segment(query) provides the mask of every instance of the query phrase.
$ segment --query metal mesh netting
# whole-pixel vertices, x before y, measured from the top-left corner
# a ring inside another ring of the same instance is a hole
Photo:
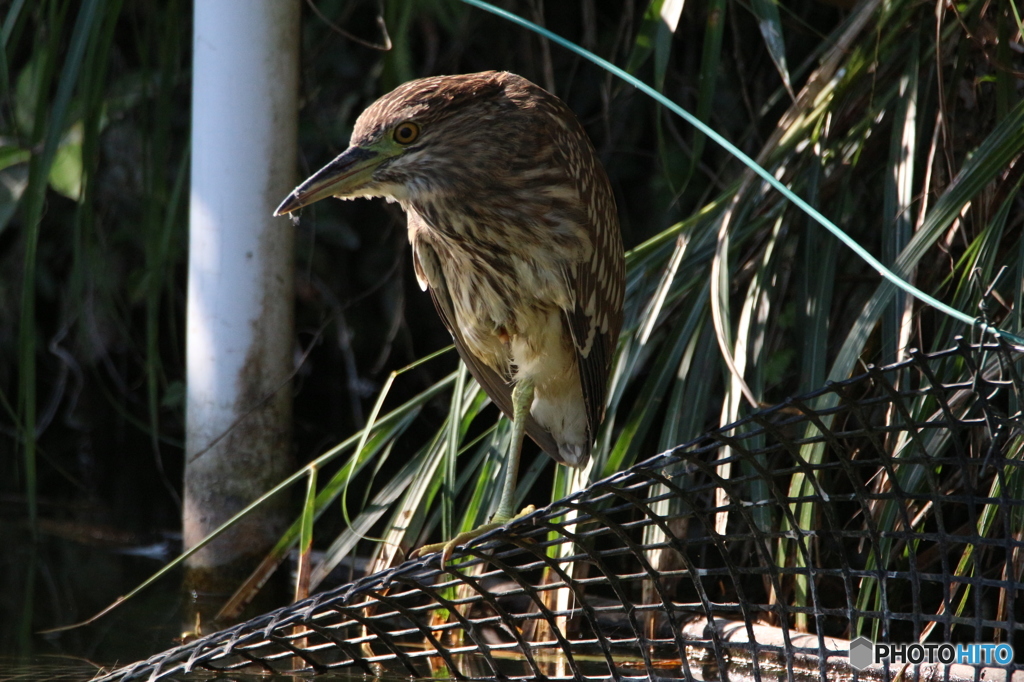
[[[441,569],[436,555],[397,566],[115,671],[104,680],[158,679],[192,670],[320,673],[339,669],[466,678],[553,678],[813,679],[825,676],[876,679],[896,674],[903,665],[876,664],[858,672],[848,666],[849,641],[861,635],[878,642],[1002,642],[1024,653],[1024,492],[1018,351],[995,345],[961,345],[932,355],[913,353],[910,359],[790,400],[655,457],[478,539]],[[1024,663],[999,668],[958,665],[912,666],[910,672],[945,679],[993,679],[1024,670]]]

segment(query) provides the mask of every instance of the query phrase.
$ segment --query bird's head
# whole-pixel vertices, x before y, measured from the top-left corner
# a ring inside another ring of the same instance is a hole
[[[360,197],[383,197],[405,203],[439,193],[479,196],[494,179],[512,173],[536,125],[535,109],[541,101],[554,98],[519,76],[493,72],[428,78],[408,82],[373,103],[356,121],[349,148],[297,187],[279,206],[275,215],[286,214],[327,197],[350,199]]]

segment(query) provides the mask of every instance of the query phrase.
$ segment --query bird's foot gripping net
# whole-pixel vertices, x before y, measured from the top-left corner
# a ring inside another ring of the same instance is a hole
[[[787,401],[619,473],[512,524],[461,554],[466,560],[440,568],[436,556],[400,565],[115,671],[107,680],[162,679],[193,670],[321,673],[339,669],[462,678],[526,678],[843,679],[996,679],[1024,674],[1024,438],[1021,427],[1021,353],[1003,346],[961,344],[958,348],[910,359]],[[996,660],[964,660],[967,643],[987,643]],[[877,651],[861,638],[905,647],[885,661],[873,662]],[[1014,661],[1004,665],[1007,644],[1017,651]]]

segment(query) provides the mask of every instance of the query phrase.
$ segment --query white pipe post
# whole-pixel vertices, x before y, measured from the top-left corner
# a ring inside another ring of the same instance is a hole
[[[271,217],[276,205],[295,185],[300,0],[194,0],[192,140],[187,329],[187,424],[183,523],[184,547],[190,548],[291,471],[291,385],[293,338],[293,229],[287,219]],[[287,524],[285,500],[281,499],[251,515],[226,535],[189,558],[190,572],[214,581],[236,579],[277,540]]]

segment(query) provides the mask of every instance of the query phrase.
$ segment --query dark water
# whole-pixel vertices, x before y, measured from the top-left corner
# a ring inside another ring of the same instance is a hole
[[[0,522],[4,550],[0,557],[0,680],[88,680],[100,669],[144,658],[173,645],[181,633],[185,599],[179,590],[180,575],[171,575],[92,624],[60,633],[45,634],[41,631],[82,621],[96,614],[160,568],[177,550],[175,538],[135,538],[105,533],[103,528],[81,524],[45,525],[34,541],[24,523]]]
[[[70,657],[52,656],[23,659],[0,657],[0,682],[45,682],[51,680],[63,682],[80,681],[84,682],[92,678],[98,671],[97,667],[90,662]]]
[[[151,656],[179,644],[182,633],[193,630],[196,596],[181,591],[182,573],[175,570],[95,622],[63,632],[46,634],[41,631],[82,621],[92,617],[143,582],[180,552],[179,540],[173,537],[120,535],[99,525],[83,523],[44,524],[34,540],[23,522],[0,520],[2,547],[0,563],[0,682],[86,682],[99,674]],[[244,682],[294,682],[304,677],[235,674],[217,679]],[[333,682],[363,679],[362,673],[318,675],[315,682]],[[174,677],[179,680],[210,680],[209,672]],[[220,628],[214,623],[201,624],[202,632],[207,634]],[[203,606],[219,608],[222,599]]]
[[[24,660],[0,657],[0,682],[88,682],[101,670],[91,662],[70,657],[50,656],[42,656]],[[304,677],[257,674],[249,674],[214,677],[208,673],[197,673],[190,675],[177,675],[173,678],[181,682],[190,681],[198,682],[215,679],[219,682],[298,682],[303,679],[318,682],[349,682],[366,679],[362,674],[354,672],[350,674],[330,674]],[[408,680],[408,678],[395,676],[391,680]]]

